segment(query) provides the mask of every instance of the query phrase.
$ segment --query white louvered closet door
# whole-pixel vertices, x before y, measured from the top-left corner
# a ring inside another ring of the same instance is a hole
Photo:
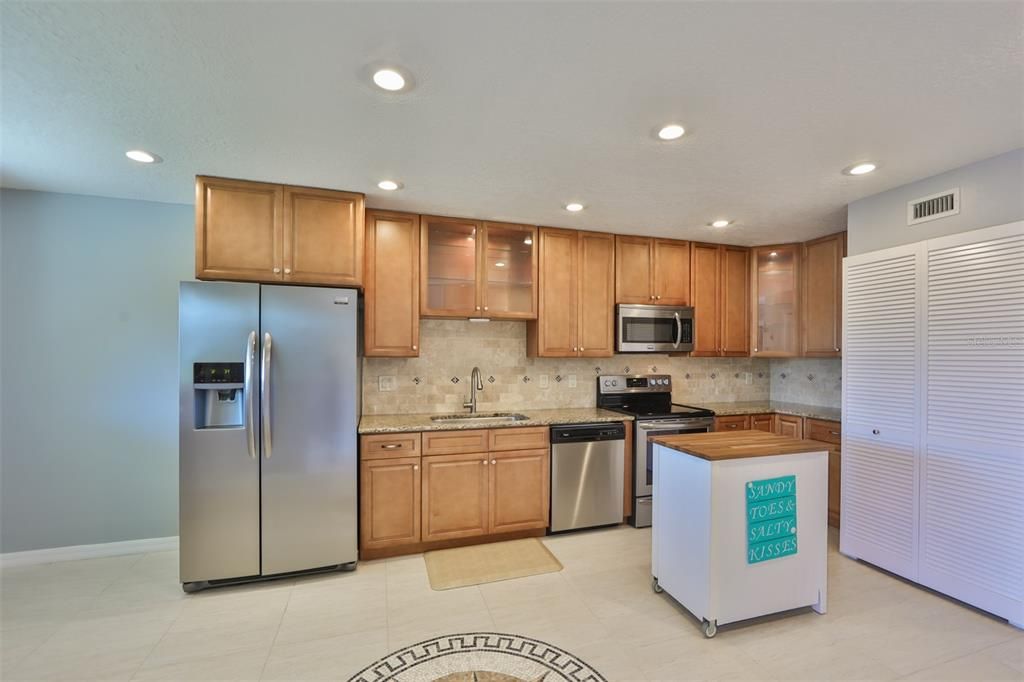
[[[926,346],[924,453],[921,480],[919,581],[930,587],[1020,623],[1024,623],[1024,222],[927,241]]]
[[[918,255],[923,252],[923,243],[847,258],[844,262],[844,317],[842,438],[842,505],[840,529],[840,551],[915,580],[917,563],[917,536],[918,426],[920,411],[919,288],[922,272]]]

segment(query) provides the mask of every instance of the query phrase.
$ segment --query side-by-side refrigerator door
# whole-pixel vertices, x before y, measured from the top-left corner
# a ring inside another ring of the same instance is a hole
[[[258,373],[259,285],[252,284],[207,282],[181,282],[179,292],[179,494],[180,582],[187,583],[260,575],[258,420]]]
[[[353,562],[357,559],[357,412],[360,387],[357,351],[357,290],[264,285],[262,289],[261,334],[263,428],[261,433],[262,499],[262,573],[268,575]]]

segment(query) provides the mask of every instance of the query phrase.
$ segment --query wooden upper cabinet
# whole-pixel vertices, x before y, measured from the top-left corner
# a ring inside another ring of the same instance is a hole
[[[844,232],[803,243],[802,253],[801,332],[801,349],[803,355],[813,357],[837,357],[841,355],[842,289],[842,261],[846,251],[846,233]]]
[[[364,351],[367,357],[415,357],[419,355],[419,316],[420,223],[418,215],[370,210],[366,212],[365,271]]]
[[[537,292],[538,264],[535,256],[536,228],[532,226],[491,222],[484,222],[482,240],[478,247],[480,251],[480,282],[483,316],[506,319],[535,319],[537,315]]]
[[[720,250],[720,261],[721,275],[719,316],[721,325],[720,338],[720,354],[724,356],[749,356],[749,334],[750,312],[749,306],[750,278],[750,250],[744,247],[722,246]]]
[[[653,246],[654,262],[654,288],[655,304],[684,306],[690,304],[690,242],[676,240],[656,239]]]
[[[196,278],[347,286],[362,286],[364,223],[364,199],[363,194],[196,176]]]
[[[422,541],[429,541],[469,537],[487,534],[489,525],[489,454],[484,453],[433,456],[422,458]]]
[[[578,268],[578,232],[570,230],[543,228],[539,231],[538,244],[540,274],[539,299],[539,312],[537,321],[527,324],[527,349],[529,354],[544,357],[577,357],[579,275]]]
[[[196,278],[201,279],[221,279],[251,281],[280,281],[283,277],[282,271],[284,191],[280,185],[198,176],[196,180]]]
[[[421,314],[425,316],[452,317],[468,317],[479,316],[482,305],[478,294],[477,279],[479,267],[477,252],[477,241],[482,231],[482,223],[477,221],[427,216],[421,216],[420,258],[421,292],[420,296]]]
[[[578,232],[578,302],[577,307],[579,320],[577,338],[579,345],[579,357],[612,357],[614,353],[615,257],[615,240],[613,235],[605,233]]]
[[[690,244],[686,241],[617,235],[615,239],[615,302],[623,304],[687,305],[690,301]]]
[[[542,228],[539,233],[540,285],[538,319],[529,325],[527,331],[527,354],[545,357],[611,357],[614,352],[614,284],[615,238],[611,234]]]
[[[615,235],[615,302],[622,304],[654,304],[653,281],[654,275],[653,240],[645,237]]]
[[[799,266],[802,250],[801,244],[782,245],[758,247],[753,249],[751,286],[752,290],[752,323],[751,336],[752,356],[767,357],[791,357],[799,354]]]
[[[363,273],[364,219],[364,195],[338,191],[289,187],[284,187],[284,231],[283,250],[284,262],[283,275],[286,282],[343,286],[361,286]]]
[[[549,508],[549,465],[550,457],[548,448],[533,450],[492,453],[489,468],[489,533],[500,533],[547,527]]]
[[[436,317],[486,317],[498,319],[535,319],[537,315],[537,263],[534,248],[537,236],[536,228],[530,226],[428,216],[421,216],[421,315]]]
[[[720,246],[715,244],[691,243],[691,301],[694,308],[694,344],[691,356],[719,356],[721,326],[719,313],[721,281],[720,270]]]

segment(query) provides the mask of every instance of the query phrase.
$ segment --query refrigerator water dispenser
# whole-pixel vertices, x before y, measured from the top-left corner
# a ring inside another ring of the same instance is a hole
[[[243,363],[193,363],[193,385],[195,392],[195,429],[242,428],[244,424],[243,409],[245,398],[244,369]]]

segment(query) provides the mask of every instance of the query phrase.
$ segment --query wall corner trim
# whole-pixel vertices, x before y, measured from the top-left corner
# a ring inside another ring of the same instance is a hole
[[[152,538],[98,544],[70,546],[5,553],[0,554],[0,568],[6,568],[115,556],[140,553],[177,550],[179,546],[179,536]]]

